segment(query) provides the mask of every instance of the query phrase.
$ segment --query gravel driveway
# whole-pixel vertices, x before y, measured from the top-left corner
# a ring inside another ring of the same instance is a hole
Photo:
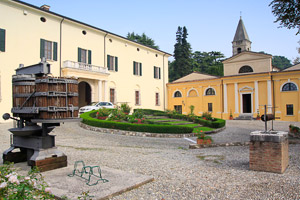
[[[156,180],[143,186],[115,197],[112,199],[119,200],[135,200],[147,199],[152,200],[212,199],[300,199],[299,181],[300,177],[300,157],[299,159],[300,144],[289,145],[290,165],[284,174],[276,174],[263,172],[249,171],[249,146],[222,147],[188,150],[189,142],[181,138],[160,138],[138,137],[108,134],[89,131],[82,128],[76,123],[66,123],[57,128],[52,132],[56,135],[56,144],[68,157],[68,161],[71,166],[76,160],[83,160],[87,163],[153,176]],[[240,142],[249,141],[249,132],[258,129],[264,129],[264,124],[259,121],[227,121],[227,128],[223,131],[213,135],[215,142]],[[0,151],[2,152],[9,147],[9,134],[7,129],[11,127],[10,123],[0,124]],[[286,122],[275,122],[275,130],[287,130],[290,123]],[[292,124],[300,126],[300,122]]]

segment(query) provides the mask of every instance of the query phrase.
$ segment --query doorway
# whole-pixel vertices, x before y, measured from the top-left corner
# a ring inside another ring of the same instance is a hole
[[[243,110],[242,108],[243,113],[252,113],[252,100],[251,102],[252,95],[250,94],[242,94],[242,99],[243,103],[242,101]]]
[[[81,82],[80,82],[78,86],[79,96],[79,107],[81,107],[87,105],[91,103],[91,87],[87,82],[83,81]]]
[[[174,111],[175,109],[178,114],[182,114],[182,105],[174,105]]]

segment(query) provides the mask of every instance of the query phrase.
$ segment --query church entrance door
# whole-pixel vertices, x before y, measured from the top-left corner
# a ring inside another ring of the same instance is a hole
[[[251,101],[252,95],[250,94],[242,94],[242,99],[243,103],[242,101],[243,110],[242,108],[243,112],[244,113],[252,113],[252,105]]]

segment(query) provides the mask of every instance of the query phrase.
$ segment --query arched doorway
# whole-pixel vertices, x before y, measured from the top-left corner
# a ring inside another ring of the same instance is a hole
[[[87,82],[83,81],[81,82],[80,82],[78,87],[79,93],[79,107],[81,107],[87,105],[91,103],[91,87]]]

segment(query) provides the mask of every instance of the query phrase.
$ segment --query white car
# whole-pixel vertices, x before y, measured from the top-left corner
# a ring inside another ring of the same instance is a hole
[[[79,110],[79,114],[80,114],[93,110],[97,110],[104,107],[107,108],[114,108],[114,105],[110,102],[93,102],[88,105],[80,108]]]

